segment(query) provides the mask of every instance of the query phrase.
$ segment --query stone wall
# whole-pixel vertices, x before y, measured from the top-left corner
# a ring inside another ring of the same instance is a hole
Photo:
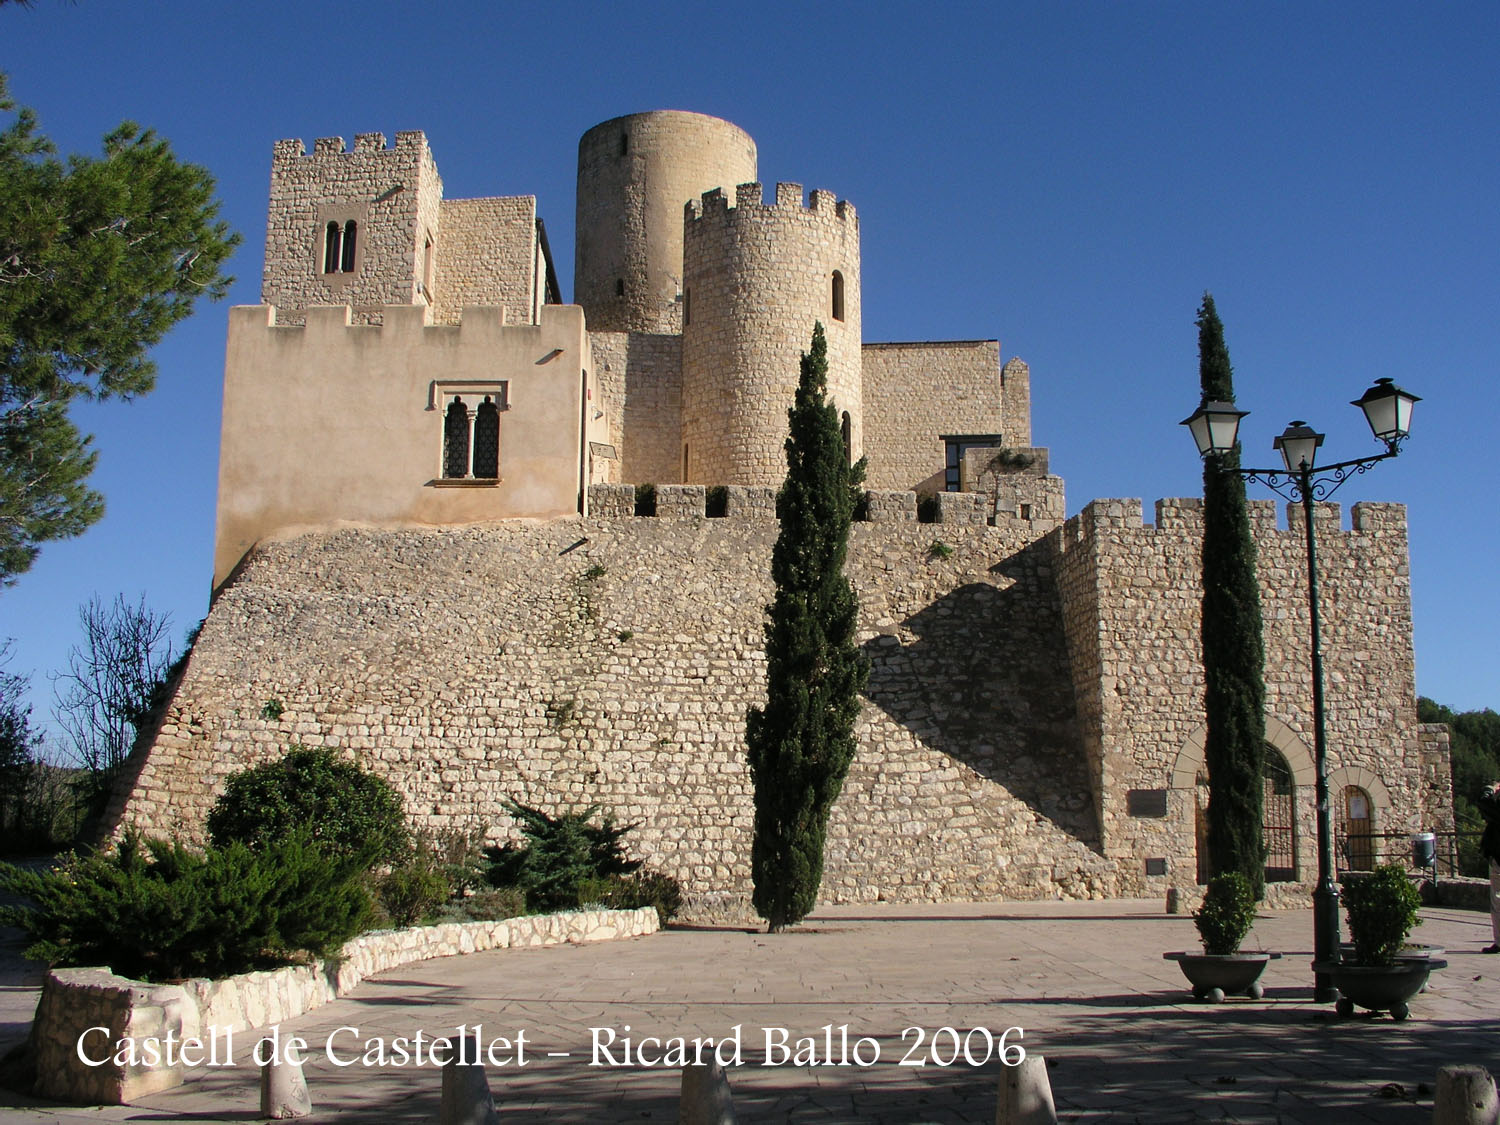
[[[1133,893],[1153,894],[1196,879],[1194,831],[1202,757],[1202,673],[1199,647],[1201,500],[1159,501],[1155,527],[1143,525],[1139,501],[1096,501],[1067,523],[1060,539],[1059,571],[1081,724],[1095,772],[1105,854],[1121,860],[1120,880]],[[1410,602],[1404,508],[1398,504],[1356,504],[1352,530],[1340,529],[1338,505],[1320,505],[1318,549],[1330,773],[1336,820],[1345,785],[1365,787],[1375,808],[1374,832],[1423,830],[1451,823],[1451,795],[1435,783],[1440,751],[1422,749],[1416,721]],[[1305,881],[1315,873],[1311,693],[1305,543],[1299,508],[1292,508],[1290,529],[1278,529],[1272,503],[1250,502],[1262,590],[1268,740],[1286,759],[1293,773],[1297,876]],[[1163,874],[1147,876],[1147,859],[1163,860]]]
[[[424,232],[437,236],[442,185],[424,135],[418,131],[400,132],[389,149],[381,133],[359,134],[349,152],[340,137],[318,139],[310,156],[297,139],[277,141],[273,153],[261,301],[283,309],[283,323],[299,323],[303,310],[316,305],[351,305],[355,324],[379,323],[382,305],[427,304],[418,293]],[[357,224],[355,269],[324,272],[324,241],[327,222],[345,223],[352,220]]]
[[[537,323],[546,278],[537,274],[536,199],[530,196],[441,201],[441,231],[435,248],[436,260],[433,288],[434,321],[445,324],[458,324],[463,309],[470,307],[503,307],[508,324]]]
[[[148,755],[136,757],[123,822],[198,838],[206,812],[229,774],[279,755],[294,743],[338,748],[389,778],[423,828],[481,830],[493,841],[516,837],[504,798],[555,808],[598,804],[638,826],[630,846],[686,883],[696,917],[747,912],[752,801],[742,742],[746,709],[764,697],[763,608],[770,599],[769,554],[776,532],[768,490],[731,489],[729,518],[702,517],[702,489],[661,488],[659,518],[567,519],[433,530],[325,532],[260,546],[215,604]],[[831,824],[823,896],[832,902],[1104,895],[1114,888],[1097,847],[1049,552],[1024,520],[932,526],[911,521],[915,498],[889,505],[877,494],[876,508],[898,521],[855,525],[849,567],[862,601],[860,640],[873,665],[856,760]],[[612,487],[595,488],[597,510],[611,510]]]
[[[655,908],[636,910],[597,910],[433,926],[365,934],[350,940],[331,961],[217,979],[191,979],[178,984],[154,984],[120,977],[100,968],[55,969],[45,978],[31,1036],[37,1075],[36,1094],[82,1104],[124,1104],[183,1083],[189,1069],[176,1054],[173,1062],[85,1065],[80,1050],[96,1061],[112,1054],[121,1038],[164,1043],[169,1032],[179,1048],[185,1038],[201,1040],[188,1062],[201,1056],[251,1066],[255,1037],[236,1034],[279,1024],[345,995],[370,975],[417,961],[489,950],[599,941],[650,934],[660,929]]]
[[[590,517],[425,530],[342,530],[260,545],[216,602],[148,752],[138,755],[114,822],[194,837],[227,775],[301,744],[334,747],[388,777],[423,828],[480,830],[493,842],[517,836],[503,799],[556,808],[598,804],[638,827],[630,840],[641,855],[686,883],[692,918],[745,915],[752,799],[742,748],[745,711],[764,697],[763,625],[775,524],[772,489],[730,486],[725,518],[707,517],[703,486],[659,486],[656,518],[635,517],[632,485],[592,488]],[[938,524],[917,523],[915,495],[875,490],[852,534],[848,570],[861,599],[860,640],[873,666],[858,729],[859,751],[830,826],[823,898],[836,902],[1161,893],[1196,882],[1195,821],[1202,756],[1202,682],[1198,637],[1200,500],[1160,501],[1156,527],[1143,525],[1139,501],[1096,501],[1062,528],[1000,512],[991,526],[980,494],[939,494]],[[1332,785],[1365,788],[1375,809],[1375,830],[1406,832],[1452,824],[1441,740],[1416,728],[1404,515],[1400,505],[1359,504],[1350,531],[1325,507],[1320,549]],[[1278,530],[1271,504],[1251,504],[1265,595],[1269,740],[1294,773],[1298,879],[1312,872],[1312,774],[1303,542],[1300,529]]]
[[[1022,398],[1020,410],[1006,408],[1006,395],[1023,393],[1026,383],[1025,367],[1006,364],[1011,378],[1002,390],[998,340],[864,344],[862,351],[865,425],[864,450],[870,461],[867,481],[872,488],[942,491],[946,449],[941,435],[1001,434],[1005,446],[1030,446],[1029,397]]]
[[[620,455],[619,479],[635,483],[665,483],[682,481],[681,448],[681,377],[682,337],[674,335],[589,331],[595,362],[604,386],[605,408],[612,421],[611,439]]]
[[[824,324],[828,348],[828,396],[839,412],[849,414],[855,458],[863,452],[859,228],[854,206],[825,191],[813,191],[805,206],[801,184],[777,184],[775,203],[763,203],[761,184],[751,183],[736,187],[733,204],[717,189],[688,206],[683,248],[685,316],[682,349],[682,438],[688,466],[684,479],[692,483],[779,486],[785,475],[786,418],[799,380],[800,356],[809,348],[815,323]],[[842,277],[842,320],[832,314],[833,276]]]

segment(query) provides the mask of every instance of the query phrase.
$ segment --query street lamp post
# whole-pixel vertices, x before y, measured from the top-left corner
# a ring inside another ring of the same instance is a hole
[[[1349,478],[1367,471],[1374,464],[1396,456],[1409,433],[1412,407],[1420,399],[1396,386],[1390,378],[1381,378],[1353,403],[1362,409],[1376,439],[1385,444],[1385,453],[1314,468],[1315,455],[1325,438],[1301,421],[1293,421],[1272,445],[1281,453],[1285,469],[1230,469],[1248,481],[1261,482],[1291,502],[1300,502],[1303,508],[1308,575],[1319,877],[1314,893],[1314,965],[1334,965],[1339,959],[1338,889],[1334,877],[1334,848],[1329,795],[1325,710],[1317,571],[1314,502],[1325,500]],[[1192,417],[1185,420],[1202,456],[1228,453],[1236,448],[1239,421],[1247,414],[1229,403],[1204,401]],[[1314,1000],[1325,1003],[1338,997],[1327,973],[1315,969]]]

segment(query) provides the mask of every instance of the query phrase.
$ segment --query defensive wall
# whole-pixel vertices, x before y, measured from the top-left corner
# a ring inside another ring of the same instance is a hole
[[[114,822],[194,838],[226,777],[302,743],[347,752],[390,780],[421,827],[513,836],[504,798],[555,808],[597,804],[637,827],[630,846],[685,882],[694,918],[745,914],[753,804],[743,749],[744,714],[764,695],[763,625],[776,523],[771,488],[729,487],[724,518],[708,517],[703,486],[661,486],[654,518],[637,517],[632,486],[594,485],[589,516],[444,528],[322,530],[258,545],[217,599],[168,706],[114,808]],[[1070,522],[997,513],[981,494],[939,494],[935,523],[919,523],[913,492],[871,492],[867,521],[853,526],[848,568],[861,600],[860,642],[872,665],[855,762],[830,824],[823,895],[828,901],[1085,897],[1154,892],[1193,881],[1194,732],[1202,719],[1194,580],[1199,534],[1191,501],[1162,501],[1156,528],[1142,525],[1139,501],[1096,501]],[[1398,505],[1357,505],[1353,531],[1325,528],[1323,544],[1331,748],[1337,778],[1362,783],[1386,802],[1379,827],[1436,827],[1451,817],[1414,724],[1403,512]],[[1269,713],[1301,786],[1311,783],[1295,744],[1308,745],[1305,611],[1298,607],[1298,532],[1275,529],[1268,506],[1255,509],[1266,598]],[[1164,790],[1165,816],[1132,792]],[[1147,875],[1146,860],[1166,860],[1162,874]]]

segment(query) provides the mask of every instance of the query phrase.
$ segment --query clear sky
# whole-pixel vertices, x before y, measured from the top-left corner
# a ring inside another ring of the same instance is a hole
[[[593,124],[621,114],[675,107],[729,118],[757,140],[761,178],[830,189],[860,209],[864,324],[868,341],[991,338],[1032,365],[1033,433],[1067,483],[1069,513],[1097,498],[1198,495],[1201,466],[1181,421],[1198,403],[1195,308],[1209,289],[1226,325],[1249,462],[1275,464],[1270,441],[1294,417],[1325,431],[1328,461],[1378,452],[1352,399],[1383,375],[1424,397],[1405,453],[1344,487],[1337,500],[1388,499],[1409,504],[1418,691],[1460,709],[1500,706],[1497,468],[1489,453],[1500,423],[1500,4],[1065,2],[961,4],[453,4],[37,0],[33,8],[0,5],[0,67],[62,151],[97,151],[100,137],[125,117],[154,128],[218,178],[224,217],[244,235],[230,304],[258,302],[270,153],[275,139],[425,129],[450,197],[535,193],[570,300],[576,140]],[[33,570],[0,596],[0,636],[16,638],[10,670],[32,673],[37,720],[48,718],[52,673],[78,638],[76,607],[92,595],[122,592],[172,614],[178,639],[208,608],[226,304],[203,306],[158,348],[159,388],[137,403],[83,406],[76,417],[96,438],[107,517],[78,540],[46,545]]]

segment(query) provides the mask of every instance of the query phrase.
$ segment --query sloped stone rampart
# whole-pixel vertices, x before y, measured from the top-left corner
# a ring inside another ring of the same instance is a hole
[[[87,1104],[124,1104],[183,1083],[187,1069],[176,1055],[171,1066],[163,1059],[151,1066],[143,1053],[148,1039],[162,1046],[168,1033],[179,1047],[185,1038],[198,1039],[222,1061],[230,1051],[237,1062],[248,1058],[255,1036],[235,1038],[237,1033],[279,1024],[345,995],[368,976],[412,962],[488,950],[588,942],[647,935],[660,929],[657,912],[651,907],[634,910],[600,910],[432,926],[365,934],[349,941],[334,960],[213,980],[194,979],[178,984],[154,984],[123,978],[98,967],[52,970],[45,980],[32,1032],[38,1078],[36,1092],[42,1096]],[[110,1055],[127,1036],[141,1049],[140,1063],[86,1065],[79,1050],[95,1061]]]
[[[772,597],[768,563],[778,524],[740,506],[772,492],[730,489],[730,518],[615,516],[428,530],[343,530],[260,545],[214,607],[149,753],[140,758],[121,821],[155,831],[200,837],[204,817],[228,775],[280,755],[293,743],[337,748],[390,779],[419,826],[481,832],[492,842],[519,837],[502,804],[507,797],[552,809],[598,804],[635,828],[630,848],[686,884],[690,917],[747,916],[753,800],[742,744],[746,712],[764,694],[764,607]],[[944,526],[948,557],[933,557],[934,527],[906,521],[854,525],[849,569],[861,599],[860,640],[873,668],[858,727],[859,752],[830,825],[823,896],[830,901],[978,899],[1106,895],[1111,875],[1099,855],[1048,551],[1028,521]],[[282,704],[278,719],[265,717],[271,698]]]

